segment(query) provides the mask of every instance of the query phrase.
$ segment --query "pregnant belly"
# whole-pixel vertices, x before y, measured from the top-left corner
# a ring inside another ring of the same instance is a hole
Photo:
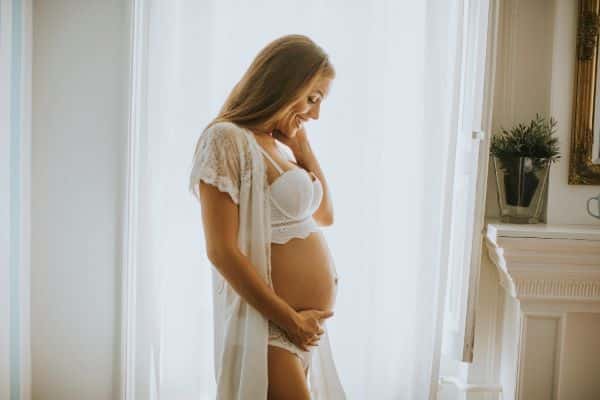
[[[275,292],[281,297],[293,308],[298,311],[310,309],[333,310],[337,291],[335,267],[325,239],[321,232],[313,232],[306,239],[295,238],[284,244],[271,244],[271,275]]]

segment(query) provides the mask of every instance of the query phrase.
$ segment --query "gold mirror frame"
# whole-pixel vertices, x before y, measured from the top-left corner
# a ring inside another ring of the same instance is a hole
[[[569,184],[590,185],[600,185],[600,164],[594,164],[592,151],[594,144],[594,119],[598,54],[598,39],[600,27],[600,0],[579,0],[579,17],[577,37],[577,56],[573,108],[573,128],[571,138],[571,144],[569,166]]]

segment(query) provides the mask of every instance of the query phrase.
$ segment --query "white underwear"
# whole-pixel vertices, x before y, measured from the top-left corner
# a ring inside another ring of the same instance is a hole
[[[302,366],[305,371],[310,367],[312,355],[312,350],[309,345],[309,351],[305,351],[300,348],[290,341],[283,331],[273,323],[269,320],[269,336],[268,345],[279,347],[284,349],[296,355],[300,359]]]

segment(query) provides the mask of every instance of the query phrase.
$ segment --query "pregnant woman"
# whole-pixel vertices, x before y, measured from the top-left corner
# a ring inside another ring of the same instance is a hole
[[[190,179],[190,188],[201,204],[207,255],[213,266],[215,369],[218,400],[309,400],[329,400],[346,399],[332,357],[325,321],[333,315],[338,282],[336,269],[320,227],[333,224],[333,206],[326,179],[309,142],[304,123],[319,116],[321,103],[327,95],[335,73],[326,53],[309,38],[301,35],[288,35],[273,41],[260,52],[227,98],[219,114],[201,134],[195,150]]]

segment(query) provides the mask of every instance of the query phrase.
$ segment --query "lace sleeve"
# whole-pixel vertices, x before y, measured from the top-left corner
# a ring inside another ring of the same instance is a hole
[[[239,193],[241,181],[239,138],[236,136],[236,132],[223,124],[214,124],[202,133],[197,143],[193,159],[190,177],[189,188],[190,192],[200,201],[198,184],[201,180],[218,188],[220,191],[228,193],[233,201],[239,205]]]

